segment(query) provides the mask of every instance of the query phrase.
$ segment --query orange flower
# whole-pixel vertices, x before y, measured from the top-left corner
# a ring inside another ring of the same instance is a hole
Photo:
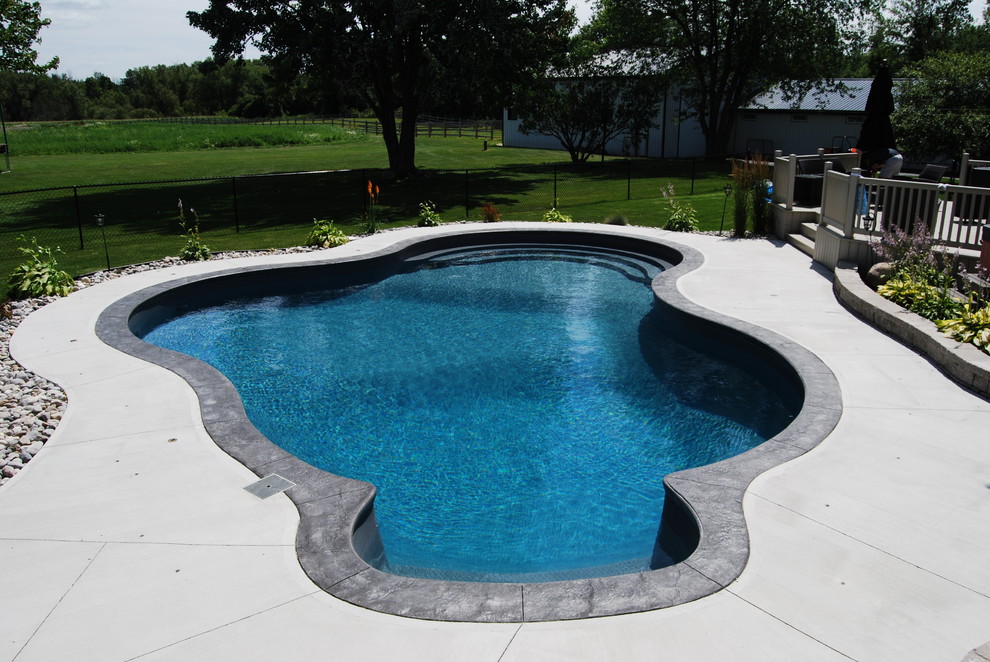
[[[368,180],[367,187],[367,191],[369,195],[373,195],[373,185],[371,180]]]

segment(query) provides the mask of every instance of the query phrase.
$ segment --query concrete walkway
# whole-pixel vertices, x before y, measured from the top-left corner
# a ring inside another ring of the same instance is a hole
[[[751,536],[751,558],[740,579],[720,593],[687,605],[636,615],[540,624],[459,624],[419,621],[374,613],[336,600],[316,589],[296,562],[294,540],[298,514],[284,494],[262,501],[241,489],[257,478],[215,446],[202,428],[192,390],[175,375],[100,344],[92,331],[101,309],[121,296],[165,279],[229,267],[229,263],[194,264],[126,277],[73,294],[35,313],[22,324],[10,345],[13,356],[28,368],[64,386],[70,400],[63,422],[39,456],[0,491],[0,660],[34,661],[419,660],[442,661],[631,660],[801,660],[959,661],[990,640],[990,403],[959,388],[919,356],[854,317],[834,301],[830,279],[794,248],[765,241],[671,234],[669,239],[695,247],[706,255],[706,265],[680,280],[682,293],[704,306],[777,331],[815,352],[835,372],[843,392],[844,412],[838,427],[816,450],[760,476],[743,500]],[[422,229],[382,233],[333,250],[364,253]],[[247,259],[252,263],[287,263],[312,258],[298,255]]]

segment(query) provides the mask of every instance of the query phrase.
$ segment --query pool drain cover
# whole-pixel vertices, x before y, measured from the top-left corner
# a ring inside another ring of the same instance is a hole
[[[254,495],[261,499],[265,499],[271,496],[280,493],[296,484],[276,474],[270,474],[260,480],[245,487],[244,489]]]

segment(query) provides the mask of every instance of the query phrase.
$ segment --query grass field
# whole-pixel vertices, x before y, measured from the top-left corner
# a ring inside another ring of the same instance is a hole
[[[247,147],[271,147],[334,144],[365,141],[367,135],[326,124],[274,125],[246,124],[211,124],[140,122],[90,122],[28,123],[7,125],[8,144],[13,152],[23,156],[82,154],[102,154],[148,152],[168,152]]]
[[[59,264],[74,275],[106,268],[106,251],[113,267],[177,254],[184,243],[178,224],[178,200],[197,211],[204,241],[213,250],[283,247],[302,244],[315,218],[332,218],[348,235],[361,233],[367,178],[381,186],[381,211],[389,227],[415,224],[419,202],[435,201],[445,221],[476,219],[482,203],[496,203],[506,220],[538,220],[554,203],[577,221],[599,222],[619,214],[636,225],[662,226],[668,217],[659,186],[673,182],[680,200],[694,205],[703,230],[720,228],[729,164],[709,162],[610,159],[573,168],[565,151],[510,149],[472,138],[420,138],[417,142],[418,177],[395,181],[386,174],[387,157],[381,137],[364,136],[315,144],[268,147],[206,148],[156,152],[113,151],[103,154],[19,155],[16,142],[11,138],[11,171],[0,175],[0,273],[7,274],[22,260],[15,248],[17,236],[36,237],[42,245],[62,247]],[[107,224],[101,232],[93,220],[96,213],[103,213]],[[202,129],[244,129],[244,125],[207,126]],[[165,182],[172,182],[123,186],[129,182]],[[276,173],[309,173],[256,178]],[[206,178],[212,181],[173,181]],[[731,208],[725,224],[731,226]]]

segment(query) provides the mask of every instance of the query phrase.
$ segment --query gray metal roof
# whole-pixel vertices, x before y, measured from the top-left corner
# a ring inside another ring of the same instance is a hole
[[[843,85],[843,89],[838,91],[820,92],[813,91],[797,99],[786,99],[783,90],[776,88],[765,94],[758,97],[751,103],[744,106],[742,110],[799,111],[817,112],[860,113],[865,112],[865,106],[873,78],[845,78],[834,81]]]

